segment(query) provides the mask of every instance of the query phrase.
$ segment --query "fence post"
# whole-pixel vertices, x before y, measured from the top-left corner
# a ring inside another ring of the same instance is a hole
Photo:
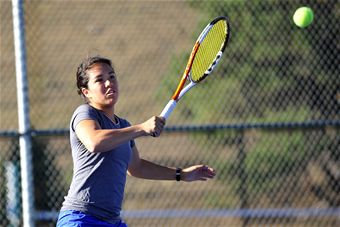
[[[17,95],[18,109],[19,132],[20,156],[22,196],[23,222],[23,227],[34,227],[34,207],[33,180],[32,163],[30,126],[28,89],[26,65],[26,52],[25,45],[24,22],[23,0],[12,0],[13,25],[15,50],[16,72]]]
[[[242,129],[240,132],[240,136],[237,142],[239,147],[238,152],[237,158],[238,166],[238,175],[240,184],[238,190],[240,200],[241,204],[240,205],[241,209],[247,209],[248,207],[248,197],[247,186],[248,188],[247,181],[247,174],[245,164],[246,157],[245,144],[245,130],[247,129]],[[243,226],[247,226],[250,220],[251,219],[247,216],[243,218]]]
[[[21,226],[20,225],[20,198],[19,194],[20,194],[19,188],[20,178],[19,176],[20,172],[18,163],[15,161],[8,161],[4,163],[6,174],[7,202],[6,206],[6,210],[7,216],[10,222],[10,226],[15,227]]]

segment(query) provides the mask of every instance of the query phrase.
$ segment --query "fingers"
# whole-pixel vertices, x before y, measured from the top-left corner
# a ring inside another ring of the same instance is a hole
[[[160,133],[163,129],[165,125],[165,119],[162,117],[155,117],[156,119],[156,132],[159,132],[160,135]]]
[[[216,175],[215,170],[212,168],[208,166],[205,165],[201,167],[200,170],[201,171],[203,175],[210,176],[208,177],[212,176],[212,177]]]
[[[155,116],[148,120],[149,124],[148,123],[149,129],[147,130],[148,132],[148,134],[153,136],[154,137],[159,137],[164,128],[166,122],[165,119],[166,118]]]
[[[206,180],[214,178],[216,175],[216,173],[214,169],[208,166],[204,165],[196,165],[183,169],[182,171],[184,174],[183,180],[186,181],[190,182],[191,181],[206,181]]]

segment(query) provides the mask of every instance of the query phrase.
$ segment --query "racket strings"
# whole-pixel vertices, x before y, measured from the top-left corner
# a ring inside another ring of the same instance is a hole
[[[206,74],[205,72],[211,67],[216,58],[218,53],[222,48],[226,39],[227,35],[227,25],[226,21],[222,20],[212,26],[205,38],[203,40],[199,48],[192,66],[191,75],[191,81],[197,82],[201,80]]]

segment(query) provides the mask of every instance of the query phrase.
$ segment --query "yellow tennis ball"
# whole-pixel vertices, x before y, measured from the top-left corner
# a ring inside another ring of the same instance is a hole
[[[308,7],[299,7],[295,12],[293,16],[293,20],[295,24],[299,27],[303,28],[306,27],[311,24],[314,18],[314,15],[312,9]]]

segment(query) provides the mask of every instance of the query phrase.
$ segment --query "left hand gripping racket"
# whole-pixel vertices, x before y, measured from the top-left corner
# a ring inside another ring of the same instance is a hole
[[[174,94],[171,99],[160,114],[161,117],[168,118],[176,106],[178,101],[193,87],[208,76],[214,69],[220,60],[227,44],[229,40],[230,34],[230,29],[229,22],[227,17],[222,16],[216,18],[206,26],[196,41],[191,53],[189,59],[182,77]],[[189,78],[189,82],[184,88],[184,86]]]

